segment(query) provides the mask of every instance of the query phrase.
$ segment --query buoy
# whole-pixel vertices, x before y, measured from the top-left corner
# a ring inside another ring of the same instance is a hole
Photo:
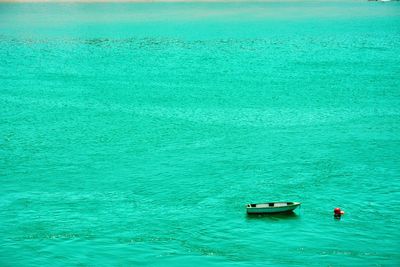
[[[334,216],[337,216],[338,217],[344,214],[344,210],[343,212],[340,208],[335,208],[334,211]]]

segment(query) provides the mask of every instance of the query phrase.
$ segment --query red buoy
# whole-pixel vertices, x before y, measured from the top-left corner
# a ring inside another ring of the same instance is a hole
[[[344,210],[343,212],[340,208],[335,208],[334,211],[334,215],[336,216],[340,216],[344,214]]]

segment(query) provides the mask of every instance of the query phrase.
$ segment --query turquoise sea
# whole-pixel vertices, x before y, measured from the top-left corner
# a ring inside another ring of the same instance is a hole
[[[0,266],[400,266],[400,2],[380,2],[343,1],[203,3],[0,4]],[[244,204],[268,201],[302,201],[302,207],[290,215],[246,216]],[[332,217],[334,207],[341,207],[346,213],[340,221]]]

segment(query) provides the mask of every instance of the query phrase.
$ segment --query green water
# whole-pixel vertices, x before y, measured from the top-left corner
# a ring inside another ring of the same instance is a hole
[[[61,4],[0,4],[0,266],[276,266],[396,266],[400,265],[400,8],[400,2],[381,3],[364,1],[277,3]],[[244,205],[249,202],[280,201],[302,201],[302,207],[293,214],[264,217],[246,217]],[[340,221],[333,219],[332,212],[337,205],[347,212]]]

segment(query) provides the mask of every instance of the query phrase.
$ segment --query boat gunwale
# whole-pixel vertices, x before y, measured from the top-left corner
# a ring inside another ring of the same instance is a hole
[[[275,209],[289,207],[296,207],[301,205],[301,202],[286,202],[280,201],[278,202],[274,202],[256,203],[251,203],[246,205],[246,208],[249,209]],[[279,204],[283,203],[287,204],[286,205],[280,206],[275,206],[275,204]],[[274,204],[273,206],[270,206],[270,204]]]

